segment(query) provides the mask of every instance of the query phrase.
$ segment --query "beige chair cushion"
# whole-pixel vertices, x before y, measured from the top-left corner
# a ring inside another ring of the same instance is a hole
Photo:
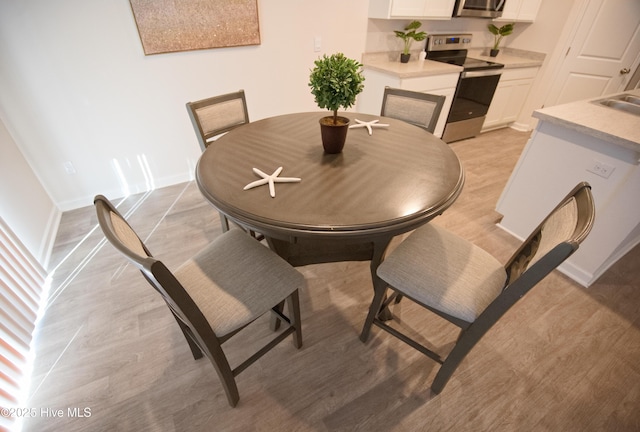
[[[468,322],[473,322],[500,293],[505,283],[507,276],[503,265],[482,249],[446,230],[428,223],[415,231],[396,248],[378,268],[377,274],[394,288],[412,298],[435,309]]]
[[[266,312],[297,289],[303,288],[305,284],[304,276],[273,252],[243,231],[238,229],[232,229],[219,237],[209,246],[184,264],[175,272],[175,276],[201,310],[216,334],[221,337],[247,324]]]

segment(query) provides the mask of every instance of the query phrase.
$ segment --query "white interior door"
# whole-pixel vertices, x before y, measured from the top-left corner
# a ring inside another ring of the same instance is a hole
[[[599,96],[623,91],[640,59],[640,0],[584,0],[582,17],[567,49],[567,54],[554,81],[545,106],[549,106],[597,97]]]

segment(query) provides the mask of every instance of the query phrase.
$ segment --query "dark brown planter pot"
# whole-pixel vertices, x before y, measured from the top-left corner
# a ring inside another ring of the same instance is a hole
[[[345,117],[337,117],[337,124],[333,124],[333,116],[322,117],[319,121],[321,130],[322,143],[325,153],[333,154],[340,153],[343,149],[346,139],[350,120]]]
[[[410,59],[411,54],[407,54],[401,53],[400,59],[401,61],[401,63],[408,63]]]
[[[490,56],[492,57],[496,57],[498,55],[499,51],[499,49],[491,49],[490,52]]]

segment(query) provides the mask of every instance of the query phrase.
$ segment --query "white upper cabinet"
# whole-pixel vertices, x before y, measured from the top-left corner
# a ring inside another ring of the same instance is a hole
[[[526,22],[531,22],[535,21],[540,5],[542,0],[506,0],[506,1],[502,17],[495,20],[497,21]]]
[[[436,19],[451,19],[455,2],[455,0],[370,0],[369,9],[369,18],[379,18],[384,19],[399,18]]]

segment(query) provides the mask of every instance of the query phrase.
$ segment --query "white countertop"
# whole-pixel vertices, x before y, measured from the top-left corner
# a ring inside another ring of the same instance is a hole
[[[377,53],[373,54],[365,54],[363,57],[363,64],[365,69],[370,69],[391,74],[400,78],[410,78],[432,76],[437,75],[458,74],[463,71],[463,67],[440,62],[428,60],[418,60],[419,53],[412,53],[411,60],[407,63],[401,63],[399,60],[399,53]]]
[[[364,53],[362,58],[362,62],[365,69],[370,69],[391,74],[400,78],[412,78],[463,72],[463,67],[440,62],[428,60],[419,60],[419,51],[412,51],[409,63],[401,63],[399,59],[400,53],[396,52]],[[468,50],[468,57],[501,63],[507,68],[540,67],[546,55],[533,52],[505,48],[501,50],[497,57],[489,57],[487,48],[473,48]]]
[[[530,67],[540,67],[544,61],[545,55],[540,53],[507,48],[501,49],[496,57],[491,57],[489,54],[489,48],[473,48],[468,50],[467,57],[504,64],[506,69]]]
[[[629,94],[640,96],[640,89],[623,92],[613,95],[603,96],[592,99],[564,104],[545,108],[534,111],[533,116],[543,121],[560,125],[579,132],[640,152],[640,116],[621,111],[592,102],[621,94]]]

